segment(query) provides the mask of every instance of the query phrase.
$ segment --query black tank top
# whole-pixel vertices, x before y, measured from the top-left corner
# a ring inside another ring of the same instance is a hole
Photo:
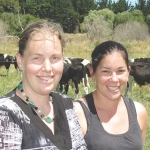
[[[143,150],[143,144],[142,139],[141,130],[138,123],[137,118],[136,110],[134,105],[133,101],[128,99],[124,97],[123,98],[127,109],[129,121],[129,128],[127,132],[122,134],[116,134],[118,135],[111,134],[104,130],[104,129],[98,117],[94,103],[93,97],[91,93],[85,96],[85,97],[89,107],[90,111],[90,113],[84,103],[80,102],[80,103],[83,108],[87,121],[88,127],[87,132],[85,136],[85,142],[86,140],[88,150]]]

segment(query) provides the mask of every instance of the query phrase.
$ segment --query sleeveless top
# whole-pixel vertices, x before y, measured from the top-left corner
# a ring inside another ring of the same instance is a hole
[[[18,150],[74,150],[87,150],[85,141],[78,121],[78,118],[75,112],[75,109],[72,103],[72,100],[65,95],[62,95],[53,91],[50,95],[52,96],[53,100],[54,112],[55,116],[54,123],[54,135],[48,127],[33,110],[30,106],[20,99],[16,94],[15,90],[12,91],[5,96],[0,99],[0,149],[4,149],[11,150],[9,149]]]
[[[89,94],[85,96],[85,97],[90,110],[90,113],[89,111],[84,103],[80,101],[80,103],[84,111],[87,121],[88,129],[87,127],[87,132],[84,138],[87,144],[87,148],[90,150],[143,150],[143,145],[141,131],[139,124],[138,125],[136,110],[133,101],[128,99],[124,97],[123,98],[124,101],[127,109],[129,121],[129,127],[128,131],[122,134],[116,134],[118,135],[108,133],[103,127],[99,118],[98,117],[94,103],[93,97],[92,93]]]

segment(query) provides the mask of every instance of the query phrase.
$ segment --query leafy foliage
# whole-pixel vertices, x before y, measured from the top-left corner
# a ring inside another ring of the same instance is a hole
[[[136,21],[141,23],[144,24],[145,22],[143,14],[140,10],[133,10],[130,12],[125,12],[119,13],[115,15],[114,23],[114,27],[118,26],[117,25],[131,21]]]
[[[110,36],[112,33],[114,17],[114,13],[108,9],[105,9],[101,10],[93,10],[93,11],[91,10],[88,15],[84,18],[84,22],[81,25],[81,29],[85,32],[86,32],[88,37],[92,40],[93,39],[98,39],[102,37],[102,38]]]
[[[143,13],[144,14],[145,14],[146,6],[146,0],[138,0],[138,1],[135,5],[135,9],[141,10]]]
[[[146,20],[146,22],[149,28],[149,33],[150,31],[150,15],[147,15]]]
[[[96,1],[97,7],[98,10],[107,8],[111,10],[112,8],[112,0],[98,0]]]
[[[79,21],[82,22],[83,22],[84,16],[88,14],[90,10],[95,10],[96,8],[96,4],[95,6],[94,0],[71,0],[72,2],[73,7],[76,13],[77,12],[79,15]]]
[[[85,16],[84,21],[83,23],[88,22],[93,22],[96,18],[103,17],[104,19],[108,24],[111,29],[113,27],[114,17],[115,16],[113,12],[108,9],[103,9],[101,10],[97,10],[99,11],[95,10],[91,11],[93,10],[91,10],[88,15],[89,16]]]
[[[7,23],[9,25],[8,34],[11,35],[17,36],[21,34],[23,29],[25,28],[25,26],[32,22],[38,21],[39,19],[40,18],[35,18],[35,17],[28,14],[26,15],[19,15],[18,17],[18,14],[10,13],[2,13],[1,17],[3,21]],[[21,24],[20,24],[18,20],[20,20]]]
[[[19,0],[0,0],[0,13],[6,12],[10,12],[15,13],[20,9]]]
[[[115,1],[112,5],[112,10],[115,14],[120,13],[126,11],[128,11],[132,9],[131,2],[129,3],[128,1],[124,0],[118,0],[115,4]]]
[[[0,28],[1,26],[0,31],[0,37],[2,37],[6,35],[7,35],[8,25],[2,20],[0,20]]]
[[[135,4],[135,6],[132,6],[130,0],[120,0],[116,1],[110,0],[58,0],[0,0],[0,19],[7,23],[8,23],[9,28],[8,33],[14,35],[19,35],[22,30],[29,22],[33,22],[37,19],[38,21],[39,19],[50,20],[60,23],[64,29],[65,32],[70,33],[77,33],[83,31],[85,18],[93,11],[93,16],[91,16],[91,18],[95,16],[94,12],[99,11],[101,11],[97,13],[101,13],[100,16],[103,15],[104,20],[107,22],[110,27],[110,29],[113,25],[113,29],[117,24],[124,23],[133,19],[135,21],[144,22],[149,23],[148,18],[150,17],[146,17],[150,14],[150,0],[138,0]],[[115,20],[112,24],[112,22],[114,15],[116,13]],[[14,22],[10,17],[7,17],[11,14],[12,19],[13,18],[14,18]],[[25,20],[25,18],[31,18],[30,19],[30,21]],[[5,16],[4,18],[4,13],[11,13],[6,15]],[[25,16],[27,15],[29,16],[27,17]],[[6,19],[10,19],[10,21],[8,20]],[[24,17],[22,16],[25,15]]]

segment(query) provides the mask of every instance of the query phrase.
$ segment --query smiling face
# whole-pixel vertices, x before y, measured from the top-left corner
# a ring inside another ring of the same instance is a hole
[[[49,37],[48,39],[44,37],[41,33],[38,33],[28,42],[25,50],[23,56],[21,56],[18,52],[17,56],[17,60],[19,67],[23,72],[23,84],[25,89],[39,94],[42,95],[46,95],[53,91],[54,89],[57,85],[62,75],[63,69],[63,57],[62,46],[60,41],[57,36],[54,35]],[[38,40],[37,37],[41,37]]]
[[[96,70],[93,74],[93,70],[91,70],[92,78],[95,83],[96,81],[96,92],[98,92],[101,96],[106,98],[107,99],[115,100],[115,99],[119,98],[121,94],[124,90],[125,89],[128,78],[129,73],[126,62],[125,61],[121,53],[122,52],[115,51],[114,52],[107,54],[104,57],[100,62],[96,69]]]

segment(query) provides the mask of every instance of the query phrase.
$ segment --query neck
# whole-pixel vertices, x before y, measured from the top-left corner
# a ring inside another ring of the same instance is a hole
[[[34,91],[29,87],[24,84],[22,84],[22,88],[24,92],[34,104],[42,110],[43,107],[49,106],[50,99],[51,101],[52,99],[51,100],[49,94],[45,95],[43,95],[39,94]]]
[[[118,108],[118,104],[119,106],[122,102],[122,100],[121,96],[117,99],[114,100],[108,99],[102,95],[96,92],[94,92],[93,95],[95,106],[96,108],[112,111],[116,111],[116,109]]]
[[[118,113],[122,112],[122,109],[124,109],[124,102],[121,96],[119,99],[113,100],[107,99],[99,94],[98,95],[94,94],[93,95],[94,101],[97,113],[101,121],[102,122],[106,123],[110,121],[111,119],[112,118]]]
[[[36,104],[34,103],[35,99],[33,102],[28,95],[27,95],[23,89],[23,86],[21,82],[18,86],[17,91],[15,92],[19,93],[17,95],[21,97],[25,102],[39,114],[39,116],[47,122],[50,123],[52,122],[54,118],[49,117],[50,113],[53,117],[53,108],[52,101],[50,101],[50,97],[48,96],[49,97],[46,101],[46,103],[40,103],[42,102],[41,99],[38,103],[36,98],[36,103],[37,102]],[[49,105],[44,105],[44,104],[48,104]],[[40,105],[41,104],[43,105]]]

